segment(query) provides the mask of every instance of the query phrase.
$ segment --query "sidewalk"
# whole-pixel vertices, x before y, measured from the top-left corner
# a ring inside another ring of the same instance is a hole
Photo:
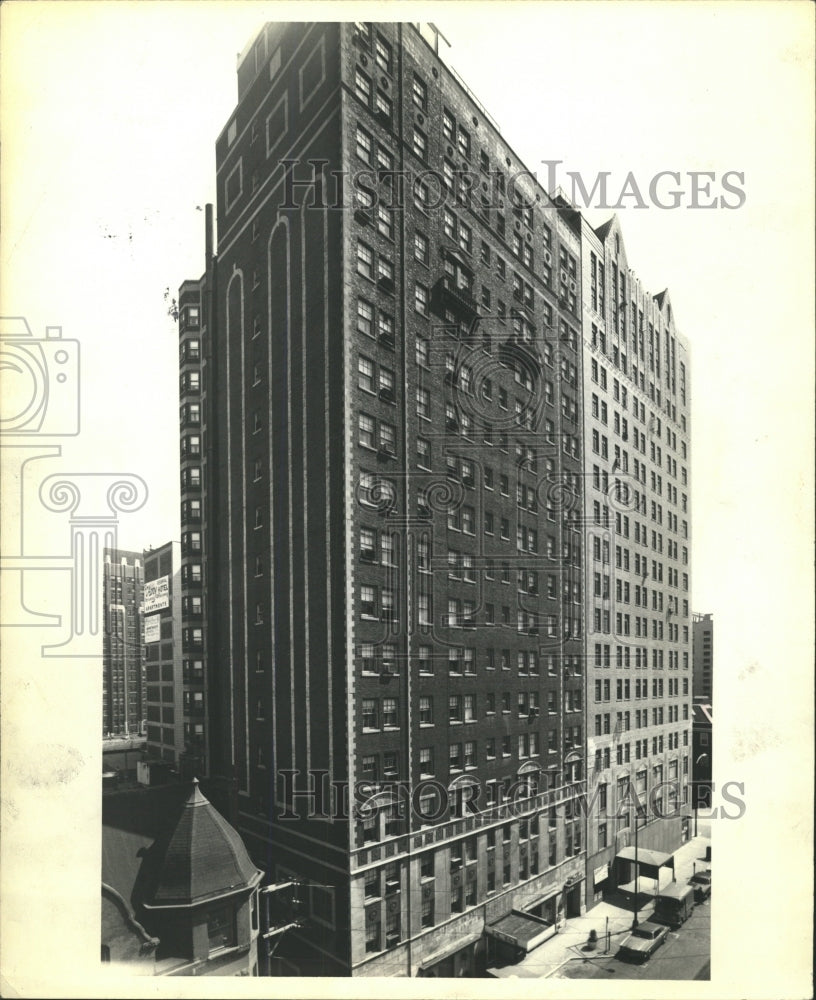
[[[492,976],[499,978],[545,978],[555,975],[562,966],[571,961],[589,961],[615,953],[621,941],[631,929],[634,910],[633,901],[635,882],[620,886],[616,895],[622,905],[608,900],[597,904],[583,916],[567,919],[556,935],[536,948],[517,964],[489,970]],[[676,881],[682,885],[686,883],[695,870],[707,870],[712,864],[704,861],[710,838],[700,835],[684,844],[674,852]],[[641,875],[638,888],[638,918],[640,922],[647,920],[654,908],[655,880]],[[597,932],[598,942],[595,951],[582,951],[593,928]],[[672,869],[661,869],[660,889],[672,882]],[[606,951],[606,931],[611,935],[610,951]]]

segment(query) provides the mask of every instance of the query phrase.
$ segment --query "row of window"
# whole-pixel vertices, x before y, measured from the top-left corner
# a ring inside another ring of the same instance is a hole
[[[645,669],[649,666],[647,647],[634,646],[634,657],[630,657],[631,645],[621,646],[616,647],[616,667],[630,668],[633,660],[635,669]],[[609,668],[611,664],[611,646],[608,644],[594,643],[594,667],[599,668]],[[652,649],[652,668],[662,669],[664,665],[663,650]],[[669,653],[675,652],[675,657],[669,660],[669,669],[679,669],[679,663],[675,650]],[[688,657],[684,652],[683,659],[684,669],[688,669]],[[608,624],[605,619],[604,624]]]
[[[631,701],[632,686],[629,678],[617,678],[615,684],[615,701]],[[595,679],[595,702],[611,701],[611,679]],[[649,697],[649,682],[647,677],[634,679],[634,699],[644,699]],[[653,677],[652,682],[652,698],[664,698],[664,678]],[[680,697],[680,677],[669,677],[668,682],[668,697]],[[683,677],[683,695],[687,696],[689,692],[689,678]]]
[[[362,726],[365,731],[393,728],[399,725],[399,699],[395,697],[380,698],[362,698]],[[478,719],[478,699],[475,693],[449,694],[447,723],[475,723]],[[540,716],[540,691],[519,691],[516,695],[516,709],[518,717],[530,721]],[[511,692],[502,692],[498,702],[496,692],[483,692],[484,717],[488,717],[498,713],[509,714],[513,712],[513,696]],[[421,727],[435,726],[434,701],[433,695],[420,695],[418,702],[418,720]],[[580,712],[582,708],[582,690],[578,688],[564,691],[563,708],[565,712]],[[546,692],[547,714],[556,714],[559,710],[559,698],[556,690]]]
[[[533,613],[520,609],[516,611],[516,620],[514,625],[510,606],[501,606],[501,614],[498,618],[494,602],[484,602],[483,624],[491,626],[499,625],[509,628],[515,628],[520,634],[539,635],[555,638],[558,634],[558,620],[556,615]],[[360,611],[362,619],[373,621],[378,620],[396,623],[398,619],[394,588],[365,583],[360,585]],[[447,614],[442,624],[450,628],[475,628],[477,624],[477,606],[475,600],[447,597]],[[431,595],[419,592],[416,596],[417,624],[430,626],[432,622]],[[572,616],[565,612],[562,617],[564,635],[570,635],[577,638],[580,634],[580,613]],[[572,595],[574,603],[581,605],[579,584],[573,583]],[[257,604],[256,624],[263,624],[262,606]]]
[[[432,646],[423,643],[417,648],[416,661],[420,675],[433,675],[437,664],[444,664],[451,674],[473,674],[476,670],[476,649],[465,646],[449,646],[441,653],[435,653]],[[391,672],[398,672],[403,657],[399,655],[395,644],[387,642],[380,644],[362,642],[358,648],[358,658],[364,672],[377,673],[386,667]],[[514,654],[518,675],[538,676],[541,668],[545,669],[548,676],[558,676],[558,662],[554,653],[540,654],[535,650],[519,650]],[[497,650],[490,647],[479,651],[479,656],[484,658],[481,666],[488,671],[510,671],[514,656],[509,649]],[[565,654],[561,660],[565,676],[580,676],[582,672],[582,663],[577,655]]]
[[[610,713],[598,713],[594,715],[595,736],[608,735],[613,732]],[[629,731],[631,727],[631,713],[626,711],[616,713],[614,732],[616,736],[623,732]],[[647,728],[649,724],[649,709],[638,709],[635,713],[635,728]],[[664,725],[665,706],[652,707],[652,726]],[[668,723],[679,722],[679,712],[680,706],[671,704],[668,708]],[[684,721],[688,721],[689,715],[689,705],[684,703],[682,715]]]

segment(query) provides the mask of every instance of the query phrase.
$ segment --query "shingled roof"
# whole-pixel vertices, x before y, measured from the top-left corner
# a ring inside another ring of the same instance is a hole
[[[256,885],[263,875],[252,862],[238,833],[220,814],[203,794],[194,778],[191,791],[156,866],[156,881],[144,904],[149,909],[155,907],[190,906],[227,893]]]

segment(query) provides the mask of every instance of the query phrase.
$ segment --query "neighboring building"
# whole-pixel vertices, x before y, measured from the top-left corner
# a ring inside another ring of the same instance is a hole
[[[182,610],[180,572],[180,545],[172,541],[144,553],[145,578],[144,599],[144,633],[147,692],[147,748],[150,756],[176,766],[184,749],[185,723],[195,724],[185,713],[186,704],[183,698],[182,669]],[[203,706],[200,723],[203,727]]]
[[[695,613],[693,617],[693,692],[694,696],[693,755],[693,778],[696,807],[705,808],[711,806],[712,796],[713,754],[713,632],[714,624],[712,615]]]
[[[688,344],[678,331],[668,293],[649,294],[629,266],[617,216],[595,231],[584,220],[582,237],[585,512],[587,529],[585,566],[588,760],[590,768],[587,843],[587,903],[599,902],[604,891],[634,878],[634,866],[620,854],[632,854],[636,830],[638,847],[669,856],[689,835],[691,688],[689,591],[690,581],[690,400]],[[636,819],[633,807],[635,794],[645,811],[642,821]]]
[[[191,786],[171,785],[103,796],[102,873],[102,961],[126,965],[130,973],[148,975],[257,975],[259,922],[258,887],[263,873],[254,866],[239,835],[203,795],[195,778]]]
[[[144,759],[146,747],[146,737],[137,735],[125,737],[103,739],[102,750],[103,791],[106,792],[112,789],[116,789],[127,783],[136,783],[139,762]]]
[[[105,549],[103,573],[103,602],[104,622],[103,645],[103,709],[102,730],[103,736],[138,735],[144,733],[146,713],[142,636],[142,596],[144,579],[142,553],[119,550]]]
[[[713,633],[714,625],[712,613],[706,614],[694,613],[693,618],[693,691],[695,698],[713,700]]]
[[[483,109],[411,24],[266,24],[238,61],[239,103],[217,142],[218,256],[208,234],[205,276],[181,287],[182,378],[186,377],[184,346],[197,339],[202,359],[197,393],[182,381],[182,453],[193,435],[201,444],[201,549],[206,588],[208,771],[235,780],[238,825],[253,856],[275,880],[297,877],[307,883],[311,916],[302,934],[288,934],[276,951],[280,972],[342,975],[467,975],[479,967],[502,934],[524,944],[525,910],[554,923],[584,908],[584,823],[574,797],[584,790],[584,695],[582,626],[580,218],[556,211]],[[309,768],[381,791],[370,812],[350,819],[277,819],[287,806],[286,770],[305,793]],[[399,810],[386,789],[394,781],[408,783],[426,817],[433,811],[435,780],[444,791],[478,783],[480,797],[472,815],[461,791],[434,820]],[[312,208],[314,185],[310,161],[321,161],[325,200],[335,198],[333,171],[349,171],[344,210]],[[522,808],[510,808],[519,773],[531,784]]]
[[[688,809],[691,665],[689,661],[688,356],[666,293],[651,297],[628,268],[616,219],[594,232],[567,201],[540,188],[478,102],[413,24],[267,24],[238,59],[238,106],[216,142],[218,255],[208,211],[204,276],[180,289],[183,552],[205,582],[203,623],[207,772],[235,791],[235,820],[254,859],[273,881],[301,883],[309,919],[275,943],[271,971],[303,975],[473,975],[507,949],[517,954],[598,899],[605,885],[626,881],[632,819],[612,820],[625,781],[663,798],[664,808]],[[658,822],[650,811],[640,835],[642,847],[670,855],[689,831],[679,814]],[[350,783],[363,811],[334,810],[329,782]],[[309,771],[320,771],[328,816],[305,815],[319,801]],[[412,792],[412,808],[403,810],[394,783]],[[584,793],[594,805],[587,822],[579,805]]]

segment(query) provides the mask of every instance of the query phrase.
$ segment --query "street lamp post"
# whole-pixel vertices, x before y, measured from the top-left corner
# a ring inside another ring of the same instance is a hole
[[[694,828],[694,836],[697,837],[698,833],[698,806],[699,780],[695,777],[693,781],[694,809],[694,817],[695,821]],[[694,768],[694,773],[697,773],[700,762],[704,759],[708,757],[708,753],[702,753],[695,759]]]
[[[638,925],[638,903],[639,881],[639,864],[638,841],[638,824],[639,812],[638,803],[636,800],[634,817],[635,831],[635,864],[636,872],[635,885],[634,916],[632,926],[633,931]]]

